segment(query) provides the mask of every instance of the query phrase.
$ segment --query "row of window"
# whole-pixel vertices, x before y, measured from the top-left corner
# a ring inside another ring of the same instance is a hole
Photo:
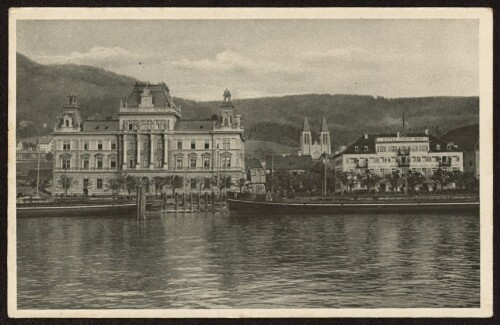
[[[431,175],[435,173],[437,169],[437,167],[434,167],[430,168],[410,168],[411,171],[416,172],[422,173],[424,175]],[[376,169],[370,168],[369,170],[373,173],[379,174],[380,175],[384,175],[389,174],[398,170],[398,168],[392,168],[388,169],[384,168]],[[447,168],[449,167],[443,167],[442,170],[447,171],[458,171],[461,170],[457,167]],[[348,172],[353,173],[360,172],[359,170],[353,169],[349,169]],[[402,172],[401,169],[400,172]]]
[[[412,162],[452,162],[450,161],[459,162],[460,160],[460,156],[410,156],[412,157],[407,157],[407,161],[403,159],[403,161]],[[376,157],[364,158],[348,158],[346,162],[348,163],[352,163],[365,162],[363,161],[374,163],[393,163],[397,162],[397,157]]]
[[[109,149],[112,150],[116,150],[117,148],[117,141],[115,140],[105,140],[107,141],[101,140],[92,140],[92,142],[89,140],[84,140],[82,149],[85,150],[91,150],[90,147],[91,148],[90,144],[92,143],[92,150],[100,150],[104,150],[104,142],[108,143],[109,141]],[[72,141],[70,140],[62,140],[62,150],[71,150],[72,146]],[[78,149],[79,145],[79,141],[74,141],[75,145],[74,149]]]
[[[204,190],[205,189],[210,189],[212,184],[212,178],[203,178],[202,183],[199,183],[199,180],[195,178],[190,178],[192,179],[189,179],[190,188],[192,189],[196,189],[200,186],[202,186]],[[97,190],[101,190],[103,189],[104,181],[102,178],[97,178],[95,183],[96,187]],[[90,179],[88,178],[84,178],[83,181],[83,189],[88,189],[94,184],[92,184]]]
[[[63,156],[61,159],[60,164],[61,168],[67,170],[71,169],[71,160],[69,157]],[[81,164],[80,168],[86,170],[90,169],[90,158],[88,157],[82,157]],[[95,161],[94,168],[98,170],[102,170],[104,167],[103,161],[103,157],[95,157]],[[117,167],[117,161],[116,157],[109,157],[108,162],[108,168],[113,169]]]
[[[424,145],[400,146],[385,146],[379,145],[376,147],[376,151],[379,152],[396,152],[401,151],[406,152],[415,151],[428,152],[430,147],[426,144]],[[436,151],[440,151],[442,146],[438,144],[434,147]],[[449,143],[446,147],[447,150],[451,150],[453,148],[452,147]],[[361,149],[357,146],[356,145],[354,149],[357,153]],[[364,145],[363,150],[364,151],[368,151],[368,147]]]

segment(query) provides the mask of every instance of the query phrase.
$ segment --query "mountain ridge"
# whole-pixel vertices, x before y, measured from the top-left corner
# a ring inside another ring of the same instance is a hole
[[[326,116],[334,147],[347,144],[363,133],[393,132],[402,127],[402,117],[404,112],[407,127],[416,130],[428,126],[436,133],[442,133],[454,128],[479,123],[479,97],[432,96],[424,97],[389,98],[378,96],[347,94],[292,94],[283,96],[239,99],[233,99],[233,103],[242,114],[242,122],[245,127],[245,137],[252,140],[271,141],[292,147],[298,146],[302,122],[306,116],[313,132],[318,132],[322,117]],[[99,112],[103,116],[117,114],[120,98],[127,98],[137,79],[92,66],[70,64],[48,65],[40,64],[18,52],[17,59],[17,137],[24,137],[50,133],[56,116],[60,114],[68,93],[75,93],[79,98],[82,114],[87,117]],[[183,118],[204,118],[219,113],[218,101],[200,102],[173,96],[176,104],[182,107]],[[24,128],[19,124],[22,120],[35,122],[32,127]]]

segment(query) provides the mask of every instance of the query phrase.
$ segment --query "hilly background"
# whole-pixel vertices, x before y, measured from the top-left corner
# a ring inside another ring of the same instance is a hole
[[[405,114],[406,126],[412,131],[422,130],[425,126],[429,126],[431,132],[438,135],[455,128],[479,123],[479,99],[475,97],[443,97],[391,98],[351,95],[308,94],[279,97],[273,97],[233,100],[234,104],[241,113],[246,139],[262,141],[252,141],[247,144],[264,155],[268,151],[293,151],[299,144],[299,135],[305,115],[313,131],[319,130],[322,116],[326,116],[332,136],[333,146],[347,145],[363,133],[393,132],[401,128],[403,112]],[[67,65],[41,65],[18,53],[17,60],[17,138],[51,133],[55,117],[61,113],[61,108],[66,102],[68,93],[74,93],[78,96],[81,110],[85,117],[98,113],[103,116],[117,114],[120,98],[127,98],[136,79],[89,66]],[[213,114],[218,112],[219,99],[222,95],[223,89],[220,94],[214,94],[214,102],[199,102],[173,97],[176,104],[182,107],[183,118],[208,118]],[[35,123],[27,127],[22,127],[28,123],[21,121],[31,121]]]

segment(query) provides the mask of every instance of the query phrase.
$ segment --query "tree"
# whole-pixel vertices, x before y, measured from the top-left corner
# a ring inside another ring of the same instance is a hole
[[[167,176],[165,179],[165,185],[171,189],[172,191],[172,195],[175,196],[175,190],[183,187],[184,183],[183,177],[176,175],[170,175],[172,176]]]
[[[237,185],[239,188],[240,192],[242,192],[242,190],[246,183],[246,179],[244,178],[240,178],[237,183]]]
[[[440,189],[442,190],[444,186],[448,185],[451,181],[452,180],[450,176],[451,173],[447,171],[445,171],[440,168],[438,168],[433,174],[431,177],[431,179],[440,184]]]
[[[50,152],[46,154],[45,157],[46,161],[52,161],[53,159],[53,154]]]
[[[401,184],[402,179],[400,174],[399,170],[396,170],[391,173],[386,175],[386,179],[388,180],[391,185],[391,189],[393,192],[397,191],[397,189]]]
[[[372,188],[380,182],[381,178],[380,176],[374,173],[367,169],[365,173],[361,175],[361,184],[366,187],[368,191],[372,190]]]
[[[114,198],[115,194],[119,194],[120,190],[123,188],[126,183],[126,179],[124,175],[123,177],[123,174],[120,174],[115,177],[110,179],[107,184],[107,188],[108,190],[111,189],[112,191],[112,195]]]
[[[337,174],[337,179],[341,185],[341,195],[345,194],[344,193],[344,190],[346,187],[349,193],[352,189],[354,185],[355,179],[353,174],[349,172],[343,172],[338,175]]]
[[[155,186],[155,194],[159,193],[158,192],[158,189],[162,190],[164,185],[166,185],[168,181],[166,177],[160,176],[156,176],[153,178],[153,182]]]
[[[74,185],[78,184],[77,183],[72,177],[65,174],[62,174],[58,180],[57,181],[59,187],[63,189],[66,195],[68,190]]]
[[[408,171],[407,176],[408,186],[408,190],[412,192],[416,190],[415,189],[418,185],[422,185],[424,183],[425,179],[425,178],[421,173],[414,171]]]
[[[126,175],[125,177],[124,175],[125,181],[125,186],[130,196],[131,192],[135,192],[136,187],[139,185],[140,181],[140,179],[134,176],[130,175]]]

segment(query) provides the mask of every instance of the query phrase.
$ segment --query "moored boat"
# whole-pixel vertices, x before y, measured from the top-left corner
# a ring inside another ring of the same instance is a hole
[[[91,216],[114,215],[118,214],[122,215],[129,214],[133,215],[137,208],[136,202],[130,201],[123,201],[95,200],[97,201],[73,202],[56,202],[18,203],[16,206],[16,213],[17,217],[38,217],[59,216],[63,217],[72,216]]]
[[[358,213],[413,213],[436,212],[442,213],[457,212],[479,213],[479,199],[476,197],[449,197],[437,196],[392,198],[388,197],[372,197],[364,198],[354,197],[308,198],[284,199],[269,195],[261,195],[239,196],[234,194],[228,200],[228,206],[230,211],[244,212],[257,212],[273,214],[279,213],[300,214],[335,214]]]

